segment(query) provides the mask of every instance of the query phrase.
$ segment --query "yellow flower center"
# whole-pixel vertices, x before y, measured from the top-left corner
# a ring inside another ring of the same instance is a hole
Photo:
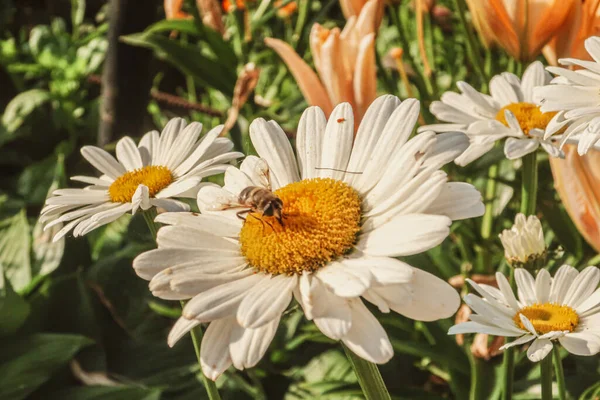
[[[579,322],[579,316],[571,307],[564,305],[560,305],[553,303],[547,303],[541,304],[537,303],[523,308],[512,318],[518,327],[526,330],[520,319],[519,315],[522,314],[530,320],[538,334],[544,334],[553,331],[566,331],[573,332]]]
[[[110,201],[122,203],[131,202],[133,196],[139,185],[143,184],[149,188],[149,197],[153,197],[160,191],[172,183],[173,179],[172,173],[167,167],[161,166],[145,166],[145,167],[128,172],[116,179],[109,188]]]
[[[539,107],[533,104],[524,102],[510,104],[502,108],[496,115],[496,120],[508,127],[508,124],[505,117],[505,110],[511,111],[515,116],[524,134],[528,136],[531,129],[540,129],[544,130],[550,121],[556,114],[556,112],[552,112],[542,113]]]
[[[259,271],[274,274],[292,274],[304,271],[314,271],[351,250],[360,229],[361,209],[361,200],[357,192],[347,184],[333,179],[315,178],[292,183],[273,192],[283,201],[283,226],[273,217],[267,217],[257,212],[251,213],[247,216],[240,233],[241,251],[251,265]]]

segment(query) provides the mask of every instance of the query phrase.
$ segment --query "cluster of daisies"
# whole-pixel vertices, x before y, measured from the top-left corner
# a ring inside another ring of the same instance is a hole
[[[447,123],[422,127],[417,135],[411,135],[419,115],[419,101],[386,95],[375,99],[356,128],[352,107],[346,103],[336,106],[328,118],[319,107],[308,108],[300,118],[294,148],[277,122],[257,119],[250,126],[250,139],[259,156],[246,156],[237,168],[232,163],[244,155],[234,151],[232,142],[220,136],[221,126],[201,137],[202,125],[174,118],[161,132],[148,132],[137,144],[127,136],[117,143],[116,158],[98,147],[83,147],[81,153],[102,175],[72,177],[90,186],[55,191],[40,215],[47,228],[60,226],[56,240],[69,233],[79,237],[126,214],[158,209],[156,223],[162,224],[156,239],[158,248],[139,255],[132,264],[137,274],[148,281],[153,295],[163,299],[185,301],[184,311],[167,338],[171,346],[198,324],[209,323],[201,344],[201,365],[206,376],[214,380],[232,365],[238,369],[254,367],[265,354],[286,309],[295,301],[326,337],[343,342],[354,354],[374,363],[386,363],[394,354],[388,335],[370,310],[374,307],[385,313],[392,311],[422,322],[451,317],[461,304],[457,292],[445,281],[396,258],[429,251],[447,238],[453,221],[481,216],[485,211],[480,194],[470,183],[450,182],[442,167],[451,162],[464,165],[488,152],[498,140],[506,138],[504,151],[509,159],[519,158],[541,147],[553,156],[561,156],[560,145],[575,139],[582,152],[595,145],[600,109],[597,105],[600,79],[600,39],[589,39],[588,48],[597,62],[564,61],[587,69],[579,71],[550,69],[561,77],[552,80],[539,62],[532,63],[521,78],[507,73],[492,78],[489,96],[479,93],[466,83],[459,83],[461,94],[447,93],[430,107],[434,115]],[[573,354],[591,355],[600,351],[600,271],[592,266],[580,272],[564,265],[553,278],[542,268],[535,278],[522,267],[545,259],[545,243],[539,220],[519,216],[513,229],[502,235],[508,261],[515,266],[518,299],[504,276],[497,274],[497,287],[470,282],[477,294],[466,295],[465,301],[475,312],[470,321],[454,326],[449,333],[479,332],[518,338],[507,347],[532,342],[527,353],[534,362],[546,356],[556,339]],[[202,181],[204,177],[224,173],[224,186]],[[196,199],[200,213],[192,213],[185,198]]]

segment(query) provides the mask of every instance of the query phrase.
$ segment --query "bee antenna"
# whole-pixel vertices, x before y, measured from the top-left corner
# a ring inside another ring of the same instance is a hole
[[[324,167],[315,167],[315,169],[320,170],[329,170],[351,174],[361,174],[364,172],[356,172],[348,171],[340,169]]]

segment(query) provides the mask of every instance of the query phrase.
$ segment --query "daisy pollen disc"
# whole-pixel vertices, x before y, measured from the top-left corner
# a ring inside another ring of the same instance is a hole
[[[576,311],[569,306],[552,303],[537,303],[523,308],[512,318],[521,329],[526,329],[520,318],[520,313],[529,319],[538,334],[544,334],[555,331],[564,331],[573,332],[579,324],[579,317]]]
[[[305,271],[311,272],[317,270],[333,260],[347,253],[356,242],[361,220],[361,200],[358,193],[350,186],[344,182],[328,178],[314,178],[292,183],[273,192],[283,201],[284,225],[280,225],[274,217],[265,217],[258,213],[249,214],[240,232],[241,252],[257,271],[273,274],[299,274]]]
[[[520,102],[518,103],[512,103],[501,108],[496,115],[496,120],[509,127],[508,123],[505,116],[505,110],[508,110],[512,112],[517,120],[524,134],[528,136],[531,129],[539,129],[544,130],[550,121],[556,114],[555,112],[549,112],[545,113],[541,112],[540,107],[530,103],[524,102]]]
[[[149,197],[153,197],[163,189],[170,185],[173,181],[173,176],[171,171],[165,166],[160,166],[150,165],[142,168],[127,172],[115,180],[110,186],[108,190],[111,201],[117,203],[124,203],[131,202],[134,195],[139,185],[144,185],[148,187]]]

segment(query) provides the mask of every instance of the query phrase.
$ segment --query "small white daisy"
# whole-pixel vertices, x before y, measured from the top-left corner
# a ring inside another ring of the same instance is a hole
[[[597,146],[600,139],[600,37],[590,37],[585,42],[585,47],[593,61],[582,60],[571,58],[560,59],[559,63],[565,66],[579,68],[575,70],[557,67],[547,67],[547,70],[558,76],[552,80],[551,84],[543,87],[535,88],[535,99],[541,103],[541,110],[545,112],[558,112],[546,127],[545,139],[563,130],[561,146],[570,139],[578,138],[578,151],[580,155],[586,154],[590,148]]]
[[[551,350],[556,339],[569,352],[576,355],[589,356],[597,354],[600,350],[600,290],[598,286],[600,278],[600,270],[596,267],[590,266],[580,272],[568,265],[562,265],[553,278],[547,270],[543,269],[539,271],[535,280],[527,270],[520,268],[515,269],[515,277],[518,290],[518,300],[515,296],[506,277],[500,273],[496,274],[499,289],[492,286],[481,284],[468,280],[470,284],[482,297],[470,293],[463,299],[475,313],[470,316],[470,321],[450,327],[449,334],[484,333],[498,336],[513,337],[517,339],[505,345],[501,349],[532,342],[527,352],[528,358],[534,362],[542,360]]]
[[[72,230],[75,237],[85,235],[94,229],[111,222],[128,212],[134,213],[139,209],[146,210],[152,207],[159,207],[167,211],[188,211],[190,206],[172,197],[196,197],[199,183],[203,177],[219,174],[226,170],[229,162],[243,156],[242,152],[232,152],[233,144],[229,139],[218,137],[223,126],[214,128],[199,140],[202,124],[194,122],[186,126],[184,119],[177,118],[170,120],[160,135],[156,130],[143,135],[138,147],[130,137],[123,137],[116,145],[116,159],[104,150],[93,146],[84,146],[80,152],[86,160],[102,173],[101,177],[73,176],[72,180],[91,184],[83,188],[57,189],[47,200],[40,217],[41,222],[46,223],[45,230],[62,223],[66,224],[54,237],[54,241],[58,240]]]
[[[202,343],[201,362],[204,373],[213,380],[232,364],[239,369],[252,367],[261,359],[273,338],[282,314],[294,296],[306,314],[329,339],[340,340],[360,357],[375,363],[386,363],[394,354],[386,332],[363,302],[368,301],[384,312],[394,311],[413,319],[428,321],[449,317],[457,310],[460,300],[456,291],[443,280],[394,258],[423,252],[440,244],[448,235],[451,221],[483,215],[484,209],[480,193],[470,184],[459,182],[447,183],[447,174],[439,169],[465,150],[468,145],[467,137],[458,131],[439,135],[428,131],[409,139],[419,114],[419,102],[413,99],[402,102],[394,96],[384,96],[377,99],[366,112],[355,137],[352,107],[347,103],[337,105],[328,121],[320,107],[311,107],[305,111],[299,123],[296,141],[296,155],[282,129],[274,121],[256,120],[250,126],[251,141],[261,158],[248,156],[238,168],[230,167],[225,174],[225,186],[204,186],[198,194],[198,205],[203,214],[167,213],[158,216],[157,221],[171,226],[160,228],[158,235],[158,248],[138,256],[133,265],[139,276],[149,281],[153,294],[164,299],[190,299],[169,337],[170,346],[198,323],[211,322]],[[247,187],[254,187],[264,196],[272,192],[282,204],[280,217],[275,200],[261,202],[260,211],[248,212],[240,202],[240,195]]]
[[[418,131],[433,130],[437,132],[458,131],[464,132],[469,136],[470,146],[462,155],[455,160],[456,164],[463,166],[479,158],[492,149],[497,141],[506,138],[504,149],[507,159],[517,159],[535,151],[540,146],[552,156],[557,157],[563,155],[552,140],[544,138],[545,127],[555,113],[542,113],[533,100],[533,88],[550,82],[551,77],[544,69],[542,63],[535,61],[526,69],[521,80],[515,75],[507,72],[494,76],[490,82],[490,95],[480,93],[467,83],[463,81],[456,83],[461,93],[447,92],[443,94],[440,101],[434,101],[429,108],[437,119],[446,123],[423,126]]]
[[[505,250],[505,257],[511,266],[516,268],[521,267],[536,270],[541,268],[546,259],[546,247],[541,223],[536,216],[530,216],[526,218],[524,214],[518,213],[515,219],[515,224],[509,229],[503,231],[499,236]]]

